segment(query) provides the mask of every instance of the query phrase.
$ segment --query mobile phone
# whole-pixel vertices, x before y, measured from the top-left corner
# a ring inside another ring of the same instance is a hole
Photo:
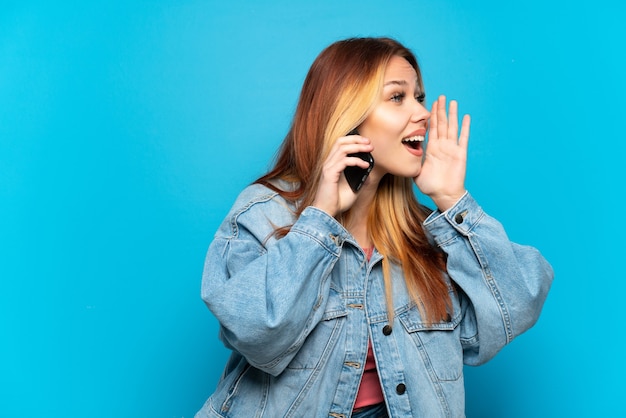
[[[344,174],[349,185],[355,194],[358,192],[364,183],[374,166],[374,160],[371,154],[372,153],[361,152],[357,153],[347,154],[351,157],[358,157],[369,163],[368,168],[364,169],[357,166],[347,166],[344,171]],[[348,133],[348,135],[357,135],[359,132],[355,129]]]

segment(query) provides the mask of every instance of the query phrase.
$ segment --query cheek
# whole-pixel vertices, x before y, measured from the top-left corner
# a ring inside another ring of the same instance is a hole
[[[362,131],[364,135],[370,135],[372,140],[376,137],[382,139],[389,139],[398,137],[402,132],[406,124],[406,120],[402,117],[401,113],[397,110],[381,104],[377,107],[361,125]]]
[[[374,121],[372,128],[382,137],[390,139],[396,138],[400,135],[404,128],[405,124],[402,120],[397,113],[391,112],[384,112],[380,111],[377,117]]]

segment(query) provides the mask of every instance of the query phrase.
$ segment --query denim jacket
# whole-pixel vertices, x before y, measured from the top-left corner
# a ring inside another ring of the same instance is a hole
[[[202,298],[220,323],[220,338],[232,353],[216,389],[195,417],[203,417],[350,417],[366,359],[370,338],[381,384],[390,417],[464,417],[463,364],[479,365],[492,358],[501,348],[534,324],[537,320],[553,278],[552,268],[536,249],[510,242],[501,225],[486,214],[468,192],[450,210],[433,212],[423,224],[426,233],[447,256],[447,269],[453,306],[453,313],[441,323],[426,323],[408,294],[401,266],[392,266],[394,321],[389,325],[380,255],[375,250],[370,261],[351,235],[337,220],[315,207],[307,207],[297,219],[291,206],[276,193],[261,185],[251,185],[243,191],[217,232],[207,254],[202,283]],[[278,240],[273,234],[275,227],[293,225],[289,233]]]

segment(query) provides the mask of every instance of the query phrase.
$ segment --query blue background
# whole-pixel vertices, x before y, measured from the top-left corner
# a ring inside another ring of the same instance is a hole
[[[240,189],[264,172],[287,130],[306,70],[323,46],[348,36],[392,35],[413,49],[420,60],[430,101],[442,92],[460,102],[461,111],[473,115],[467,186],[489,214],[501,220],[513,241],[537,246],[555,267],[556,280],[539,323],[484,367],[467,369],[467,417],[624,417],[622,322],[624,286],[623,260],[624,124],[626,85],[624,81],[624,11],[617,1],[598,0],[585,3],[539,1],[286,1],[37,1],[2,2],[0,9],[0,417],[191,417],[214,388],[227,354],[217,339],[217,324],[199,298],[203,257],[213,234]]]

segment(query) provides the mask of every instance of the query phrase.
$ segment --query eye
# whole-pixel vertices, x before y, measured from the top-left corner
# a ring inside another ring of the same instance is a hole
[[[418,103],[423,104],[425,101],[425,93],[422,93],[415,97],[415,98]]]
[[[406,96],[407,95],[403,92],[398,92],[400,93],[394,93],[391,97],[390,99],[392,102],[401,103]]]

